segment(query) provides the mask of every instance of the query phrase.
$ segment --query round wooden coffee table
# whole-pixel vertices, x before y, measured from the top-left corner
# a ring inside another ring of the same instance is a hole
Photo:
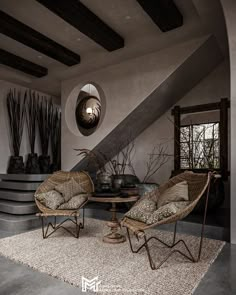
[[[121,243],[126,241],[126,237],[120,233],[119,232],[120,224],[117,218],[116,212],[117,212],[116,204],[119,203],[136,202],[139,198],[138,194],[133,196],[121,197],[108,197],[110,196],[104,197],[99,197],[93,196],[89,197],[90,202],[91,201],[103,203],[111,203],[112,205],[112,209],[111,207],[110,211],[112,214],[111,220],[107,222],[107,225],[110,229],[110,233],[106,235],[102,238],[105,243],[110,243],[114,244]]]

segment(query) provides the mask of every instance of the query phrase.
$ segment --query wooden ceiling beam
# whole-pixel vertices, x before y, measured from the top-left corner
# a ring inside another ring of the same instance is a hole
[[[50,57],[66,65],[71,66],[80,63],[80,56],[70,50],[50,39],[44,35],[38,32],[26,25],[17,20],[4,12],[0,10],[0,33],[1,33],[29,47]]]
[[[145,12],[149,15],[155,24],[159,27],[162,32],[166,32],[174,29],[179,27],[183,25],[183,17],[181,13],[175,4],[173,0],[137,0],[137,1],[141,6]]]
[[[90,38],[103,47],[109,51],[113,51],[124,47],[124,39],[111,28],[106,24],[97,16],[78,0],[56,0],[36,0],[40,3],[71,25]]]
[[[10,67],[23,72],[30,75],[40,78],[47,75],[48,73],[48,69],[39,65],[29,61],[25,59],[13,54],[2,49],[0,49],[0,64],[2,64]]]

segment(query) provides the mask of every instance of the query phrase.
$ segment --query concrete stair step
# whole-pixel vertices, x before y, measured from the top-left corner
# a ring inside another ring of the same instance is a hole
[[[0,200],[0,212],[19,215],[33,214],[37,212],[38,210],[36,205],[35,202],[20,202],[5,200]]]
[[[7,181],[4,180],[0,181],[0,189],[18,190],[29,191],[36,191],[38,187],[41,183],[42,182],[29,182],[11,181]]]
[[[0,179],[5,180],[26,181],[24,182],[41,182],[45,180],[49,175],[47,174],[0,174]]]
[[[14,190],[13,191],[4,189],[0,189],[0,199],[9,200],[9,201],[26,202],[33,202],[34,200],[34,192],[28,192],[24,191]]]
[[[39,218],[34,215],[38,210],[36,205],[34,201],[34,194],[38,187],[49,175],[43,174],[0,174],[0,230],[11,232],[19,232],[29,230],[39,226],[40,224]]]
[[[0,226],[1,230],[12,232],[23,231],[28,230],[39,227],[40,226],[40,222],[39,218],[34,215],[36,214],[28,215],[21,216],[8,214],[6,213],[1,213],[0,211]]]

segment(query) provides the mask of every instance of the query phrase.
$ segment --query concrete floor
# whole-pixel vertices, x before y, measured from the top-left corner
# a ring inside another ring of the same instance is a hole
[[[26,266],[15,263],[10,260],[0,256],[0,295],[68,295],[80,295],[85,294],[80,289],[72,286],[59,280],[37,271],[33,270]],[[194,295],[236,295],[236,245],[226,244],[222,251],[207,273],[194,293]],[[0,238],[12,235],[11,233],[0,231]],[[86,294],[93,294],[87,292]]]

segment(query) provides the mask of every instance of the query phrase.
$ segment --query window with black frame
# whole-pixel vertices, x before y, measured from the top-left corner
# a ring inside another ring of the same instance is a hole
[[[180,127],[180,169],[220,169],[220,141],[219,122],[213,122],[215,123],[194,124],[186,125]]]
[[[222,179],[226,180],[229,176],[228,165],[228,115],[230,106],[230,102],[227,98],[223,98],[218,102],[185,107],[175,106],[172,111],[172,114],[174,118],[174,173],[177,173],[181,170],[196,170],[200,172],[203,172],[211,170],[218,170],[222,176]]]

